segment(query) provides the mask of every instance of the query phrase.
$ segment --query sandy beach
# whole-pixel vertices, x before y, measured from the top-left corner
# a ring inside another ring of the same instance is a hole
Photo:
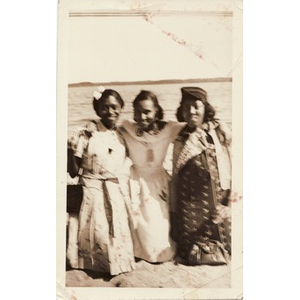
[[[204,266],[186,266],[182,264],[176,264],[172,261],[159,264],[152,264],[142,260],[136,263],[136,270],[131,272],[112,277],[108,275],[94,274],[86,272],[82,270],[68,270],[66,273],[66,287],[126,287],[130,288],[134,287],[145,288],[231,288],[231,264],[226,265],[214,266],[202,265]]]

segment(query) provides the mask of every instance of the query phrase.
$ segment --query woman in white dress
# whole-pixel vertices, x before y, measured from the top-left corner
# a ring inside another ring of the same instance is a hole
[[[175,245],[169,235],[170,228],[169,213],[169,176],[163,166],[164,161],[169,145],[176,137],[185,124],[170,121],[165,123],[163,120],[163,110],[159,104],[156,95],[149,91],[141,91],[137,96],[133,102],[134,110],[134,121],[124,121],[120,130],[125,140],[129,156],[133,163],[131,168],[130,177],[130,193],[134,218],[134,226],[135,230],[132,232],[134,245],[134,255],[137,257],[153,263],[167,261],[172,259],[175,253]]]
[[[78,252],[78,268],[114,275],[131,271],[135,268],[132,239],[128,220],[129,198],[124,187],[127,183],[125,173],[126,150],[122,139],[116,130],[116,123],[124,103],[121,97],[116,91],[107,89],[103,93],[97,92],[94,96],[94,110],[101,119],[89,124],[89,129],[82,131],[78,138],[71,159],[74,168],[70,170],[71,176],[75,176],[81,167],[83,172],[81,176],[83,187],[83,199],[79,215]]]

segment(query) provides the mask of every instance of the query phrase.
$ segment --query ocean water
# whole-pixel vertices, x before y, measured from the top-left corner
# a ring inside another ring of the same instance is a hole
[[[154,92],[157,96],[160,104],[164,110],[166,120],[176,120],[175,114],[181,98],[181,87],[186,86],[198,86],[206,90],[208,94],[208,100],[216,110],[216,116],[220,119],[224,121],[230,126],[232,121],[232,81],[201,82],[193,83],[187,81],[182,83],[174,83],[128,84],[113,84],[104,87],[114,89],[120,93],[125,102],[125,105],[120,120],[125,119],[132,119],[133,115],[133,111],[132,102],[135,97],[142,89]],[[98,118],[93,109],[92,103],[95,86],[92,85],[88,86],[70,86],[68,92],[68,129],[69,135],[76,127],[85,125],[90,120]]]

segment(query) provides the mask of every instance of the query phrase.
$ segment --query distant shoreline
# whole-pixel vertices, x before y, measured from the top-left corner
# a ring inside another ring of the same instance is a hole
[[[193,83],[214,82],[232,82],[232,77],[226,77],[222,78],[215,78],[195,79],[186,79],[158,80],[150,81],[152,80],[142,81],[132,81],[124,82],[126,81],[114,82],[105,82],[99,83],[87,82],[73,83],[67,85],[70,87],[79,87],[90,86],[107,85],[105,86],[114,85],[126,85],[130,84],[134,85],[153,84],[166,84],[183,83],[188,82]]]

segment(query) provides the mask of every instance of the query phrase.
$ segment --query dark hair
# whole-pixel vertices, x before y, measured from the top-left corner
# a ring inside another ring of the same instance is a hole
[[[215,110],[207,101],[203,103],[205,108],[204,117],[203,121],[205,122],[212,121],[216,118],[214,118],[215,114]],[[183,107],[183,101],[181,101],[180,105],[177,110],[176,115],[178,121],[181,122],[185,122],[182,111]]]
[[[144,100],[151,99],[154,105],[157,109],[157,113],[156,114],[157,120],[163,120],[164,114],[162,107],[159,105],[158,100],[156,96],[153,92],[144,90],[141,90],[141,91],[136,97],[133,102],[133,108],[136,109],[137,104],[142,101]]]
[[[109,96],[113,96],[118,101],[122,109],[124,106],[124,101],[118,92],[114,90],[110,89],[105,89],[98,101],[96,98],[93,98],[93,107],[97,115],[98,115],[99,106],[101,103],[103,101],[109,97]]]

